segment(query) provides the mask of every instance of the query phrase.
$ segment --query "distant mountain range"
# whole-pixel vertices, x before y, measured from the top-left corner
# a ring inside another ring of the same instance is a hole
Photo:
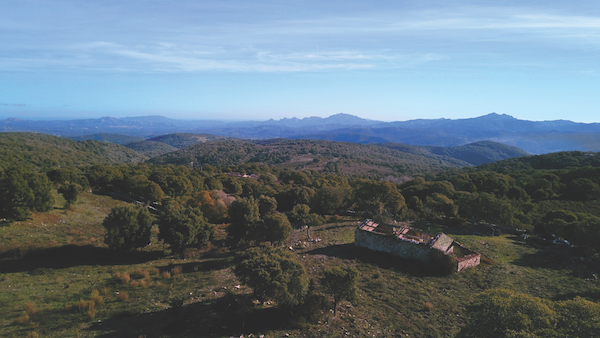
[[[364,119],[346,114],[338,114],[326,118],[314,117],[300,119],[296,118],[286,118],[279,120],[234,122],[207,120],[179,120],[158,116],[89,119],[62,121],[33,121],[11,118],[0,121],[0,131],[6,132],[15,131],[35,132],[89,140],[91,134],[101,140],[100,134],[117,134],[140,137],[132,142],[146,140],[154,136],[175,133],[211,134],[217,136],[259,140],[276,138],[325,140],[367,144],[392,142],[397,143],[438,147],[456,147],[480,141],[493,141],[517,147],[533,154],[538,154],[570,150],[591,151],[600,151],[600,123],[578,123],[564,120],[548,121],[534,121],[520,120],[511,116],[492,113],[481,117],[466,119],[425,119],[396,122],[384,122]],[[124,144],[129,143],[123,139],[114,143]]]

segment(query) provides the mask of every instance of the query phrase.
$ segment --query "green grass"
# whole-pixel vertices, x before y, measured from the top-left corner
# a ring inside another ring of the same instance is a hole
[[[354,248],[354,231],[360,220],[343,216],[338,222],[311,228],[311,240],[306,239],[306,229],[295,230],[286,246],[293,248],[313,280],[318,281],[324,269],[339,265],[354,266],[360,273],[358,298],[352,302],[343,301],[338,307],[338,316],[326,310],[315,322],[289,321],[288,313],[274,308],[272,304],[258,305],[251,303],[250,290],[238,282],[232,272],[233,254],[217,243],[192,253],[183,259],[165,254],[164,246],[155,239],[150,247],[128,254],[110,251],[102,242],[103,229],[101,223],[112,207],[125,203],[108,197],[84,193],[70,210],[61,209],[62,201],[57,197],[57,207],[50,213],[34,214],[31,219],[0,228],[0,337],[23,337],[34,331],[41,337],[87,337],[106,336],[129,337],[222,337],[263,334],[267,337],[296,336],[321,337],[357,336],[453,337],[466,323],[466,306],[481,291],[492,288],[506,288],[548,299],[568,299],[579,295],[595,301],[600,299],[599,284],[573,276],[573,266],[578,258],[568,249],[556,250],[526,245],[509,236],[489,237],[451,235],[464,245],[480,252],[491,262],[450,276],[438,276],[415,263]],[[93,289],[97,289],[104,300],[95,306],[96,312],[93,318],[77,309],[77,301],[89,299]],[[34,303],[36,311],[23,321],[27,302]],[[126,271],[131,278],[126,284],[119,278]],[[124,301],[118,297],[125,293],[130,297]]]

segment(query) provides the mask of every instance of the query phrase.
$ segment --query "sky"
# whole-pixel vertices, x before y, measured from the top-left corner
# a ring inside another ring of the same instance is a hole
[[[25,119],[68,119],[157,115],[180,119],[259,120],[332,115],[342,113],[383,121],[441,118],[458,119],[476,117],[494,112],[534,121],[563,119],[587,123],[600,121],[600,1],[512,0],[495,1],[363,0],[261,0],[251,1],[229,0],[0,0],[0,119],[15,117]]]

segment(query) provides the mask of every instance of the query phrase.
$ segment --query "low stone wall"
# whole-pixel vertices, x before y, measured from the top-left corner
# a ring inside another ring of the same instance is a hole
[[[454,242],[454,247],[456,248],[455,252],[461,256],[457,256],[456,259],[458,262],[457,272],[470,267],[474,267],[480,264],[481,255],[479,253],[466,248],[458,243]]]
[[[479,265],[481,256],[480,254],[472,254],[474,255],[467,256],[460,259],[456,259],[458,260],[458,265],[457,272],[470,267],[474,267]]]

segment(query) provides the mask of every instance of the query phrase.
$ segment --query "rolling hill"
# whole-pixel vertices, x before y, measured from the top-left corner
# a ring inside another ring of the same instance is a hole
[[[158,142],[166,144],[173,147],[177,149],[185,148],[196,144],[201,143],[212,141],[225,139],[225,137],[217,136],[206,134],[180,133],[175,133],[171,134],[163,135],[158,136],[148,139],[148,141]]]
[[[0,133],[0,167],[12,164],[30,164],[42,170],[59,166],[76,166],[109,163],[135,163],[145,161],[147,157],[123,146],[107,142],[102,142],[90,140],[86,141],[75,141],[70,139],[42,134],[30,133]]]
[[[470,166],[486,160],[490,161],[495,158],[501,159],[525,155],[526,153],[517,149],[492,142],[456,147],[444,153],[444,148],[431,148],[397,144],[362,144],[328,141],[275,139],[251,142],[231,139],[201,143],[150,159],[148,162],[156,164],[184,164],[224,166],[238,165],[243,163],[256,162],[296,169],[313,169],[328,172],[338,172],[350,175],[372,176],[403,175],[411,175],[433,171]],[[473,160],[477,163],[471,163],[453,156],[461,156],[468,160]]]
[[[142,137],[124,135],[120,134],[100,133],[101,134],[96,134],[80,136],[72,137],[70,138],[77,141],[84,141],[88,140],[103,141],[109,142],[121,145],[125,145],[129,143],[144,141],[146,139]]]
[[[126,147],[144,155],[150,157],[154,157],[178,150],[179,149],[168,144],[156,141],[144,140],[144,141],[129,143],[125,145]]]

